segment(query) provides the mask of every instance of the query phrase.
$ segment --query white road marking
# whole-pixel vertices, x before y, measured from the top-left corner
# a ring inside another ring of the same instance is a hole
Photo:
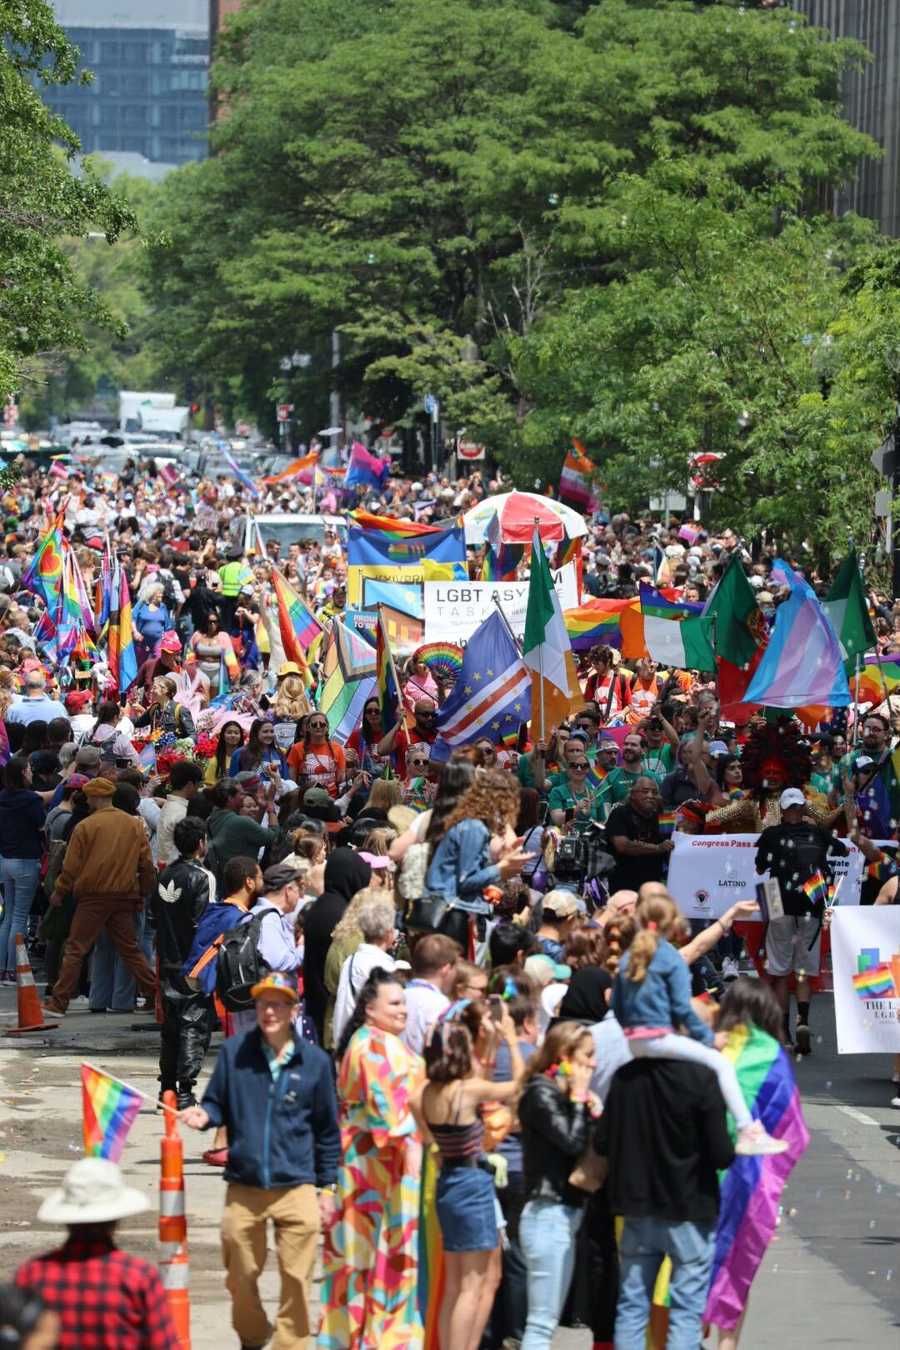
[[[877,1126],[878,1122],[870,1116],[847,1105],[837,1105],[835,1109],[864,1125],[870,1125]]]

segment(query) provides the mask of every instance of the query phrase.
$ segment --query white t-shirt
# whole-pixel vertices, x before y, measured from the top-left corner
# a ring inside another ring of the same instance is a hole
[[[407,1015],[407,1022],[401,1039],[408,1049],[419,1056],[423,1054],[428,1031],[438,1018],[450,1005],[450,1001],[436,986],[423,979],[413,979],[406,987]]]
[[[344,961],[341,970],[335,1002],[333,1029],[335,1046],[339,1043],[346,1025],[353,1013],[359,993],[372,971],[379,968],[391,972],[395,967],[394,959],[382,948],[363,942],[356,951]]]

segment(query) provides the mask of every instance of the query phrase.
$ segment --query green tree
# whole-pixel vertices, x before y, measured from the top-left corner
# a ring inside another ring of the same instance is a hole
[[[738,251],[777,299],[786,325],[791,301],[811,332],[825,332],[831,276],[804,281],[804,261],[826,238],[812,220],[821,191],[844,180],[874,144],[842,121],[839,95],[843,72],[863,59],[862,49],[807,28],[796,14],[668,1],[554,5],[537,0],[398,0],[379,6],[316,2],[310,16],[283,0],[254,0],[227,31],[215,77],[224,106],[210,161],[170,177],[161,202],[172,246],[149,251],[150,281],[165,317],[164,346],[171,369],[196,365],[232,406],[263,414],[279,395],[321,401],[331,382],[329,334],[341,329],[344,355],[337,377],[345,394],[373,417],[408,418],[426,390],[439,394],[450,430],[464,426],[525,480],[557,477],[568,434],[591,432],[607,458],[628,451],[636,467],[622,482],[646,485],[656,474],[663,384],[672,382],[662,473],[683,478],[688,455],[720,436],[744,401],[717,388],[690,405],[677,381],[698,378],[705,331],[694,309],[699,292],[715,319],[715,293]],[[309,373],[283,380],[278,358],[295,348],[320,355]],[[721,339],[734,362],[744,355],[723,319]],[[634,355],[615,351],[620,333],[635,341]],[[678,348],[689,334],[694,367]],[[842,257],[853,252],[845,230]]]
[[[97,231],[111,244],[124,229],[133,225],[132,212],[89,169],[75,178],[70,165],[80,146],[72,131],[44,105],[31,80],[48,85],[75,82],[77,53],[53,18],[52,6],[44,0],[0,0],[0,398],[18,391],[40,367],[42,354],[83,347],[87,325],[112,323],[111,315],[101,300],[79,276],[64,241]]]

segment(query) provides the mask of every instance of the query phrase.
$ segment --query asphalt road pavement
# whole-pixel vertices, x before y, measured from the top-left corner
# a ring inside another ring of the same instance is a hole
[[[828,1347],[900,1346],[900,1111],[890,1108],[890,1071],[886,1056],[836,1056],[832,999],[826,994],[813,1003],[814,1053],[796,1067],[812,1141],[784,1194],[782,1221],[754,1286],[742,1346],[751,1350],[824,1350]],[[154,1110],[158,1037],[147,1018],[89,1014],[85,1003],[76,1002],[57,1030],[17,1039],[0,1039],[0,1261],[7,1272],[28,1255],[53,1245],[57,1233],[33,1222],[40,1200],[81,1152],[79,1062],[85,1058],[136,1085],[152,1099],[135,1121],[123,1161],[132,1183],[145,1190],[154,1205],[149,1213],[123,1224],[122,1241],[133,1251],[155,1260],[160,1117]],[[220,1350],[234,1343],[220,1265],[218,1229],[223,1193],[222,1177],[199,1160],[208,1138],[184,1130],[194,1350]],[[585,1329],[560,1329],[553,1350],[590,1350],[590,1334]],[[14,1024],[14,990],[0,989],[0,1028]],[[263,1286],[271,1300],[275,1287],[274,1269],[268,1269]]]

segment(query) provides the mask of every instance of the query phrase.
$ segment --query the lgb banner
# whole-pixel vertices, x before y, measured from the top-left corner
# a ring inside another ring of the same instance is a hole
[[[835,909],[832,922],[831,943],[838,1053],[842,1054],[861,1053],[900,1053],[900,905]]]
[[[670,859],[667,886],[682,912],[687,918],[714,920],[739,901],[757,900],[756,887],[763,878],[756,874],[754,864],[759,835],[753,834],[713,835],[693,835],[674,833],[673,838],[674,847]],[[858,906],[863,867],[862,855],[855,846],[844,840],[849,852],[848,858],[830,858],[834,872],[839,906]]]

